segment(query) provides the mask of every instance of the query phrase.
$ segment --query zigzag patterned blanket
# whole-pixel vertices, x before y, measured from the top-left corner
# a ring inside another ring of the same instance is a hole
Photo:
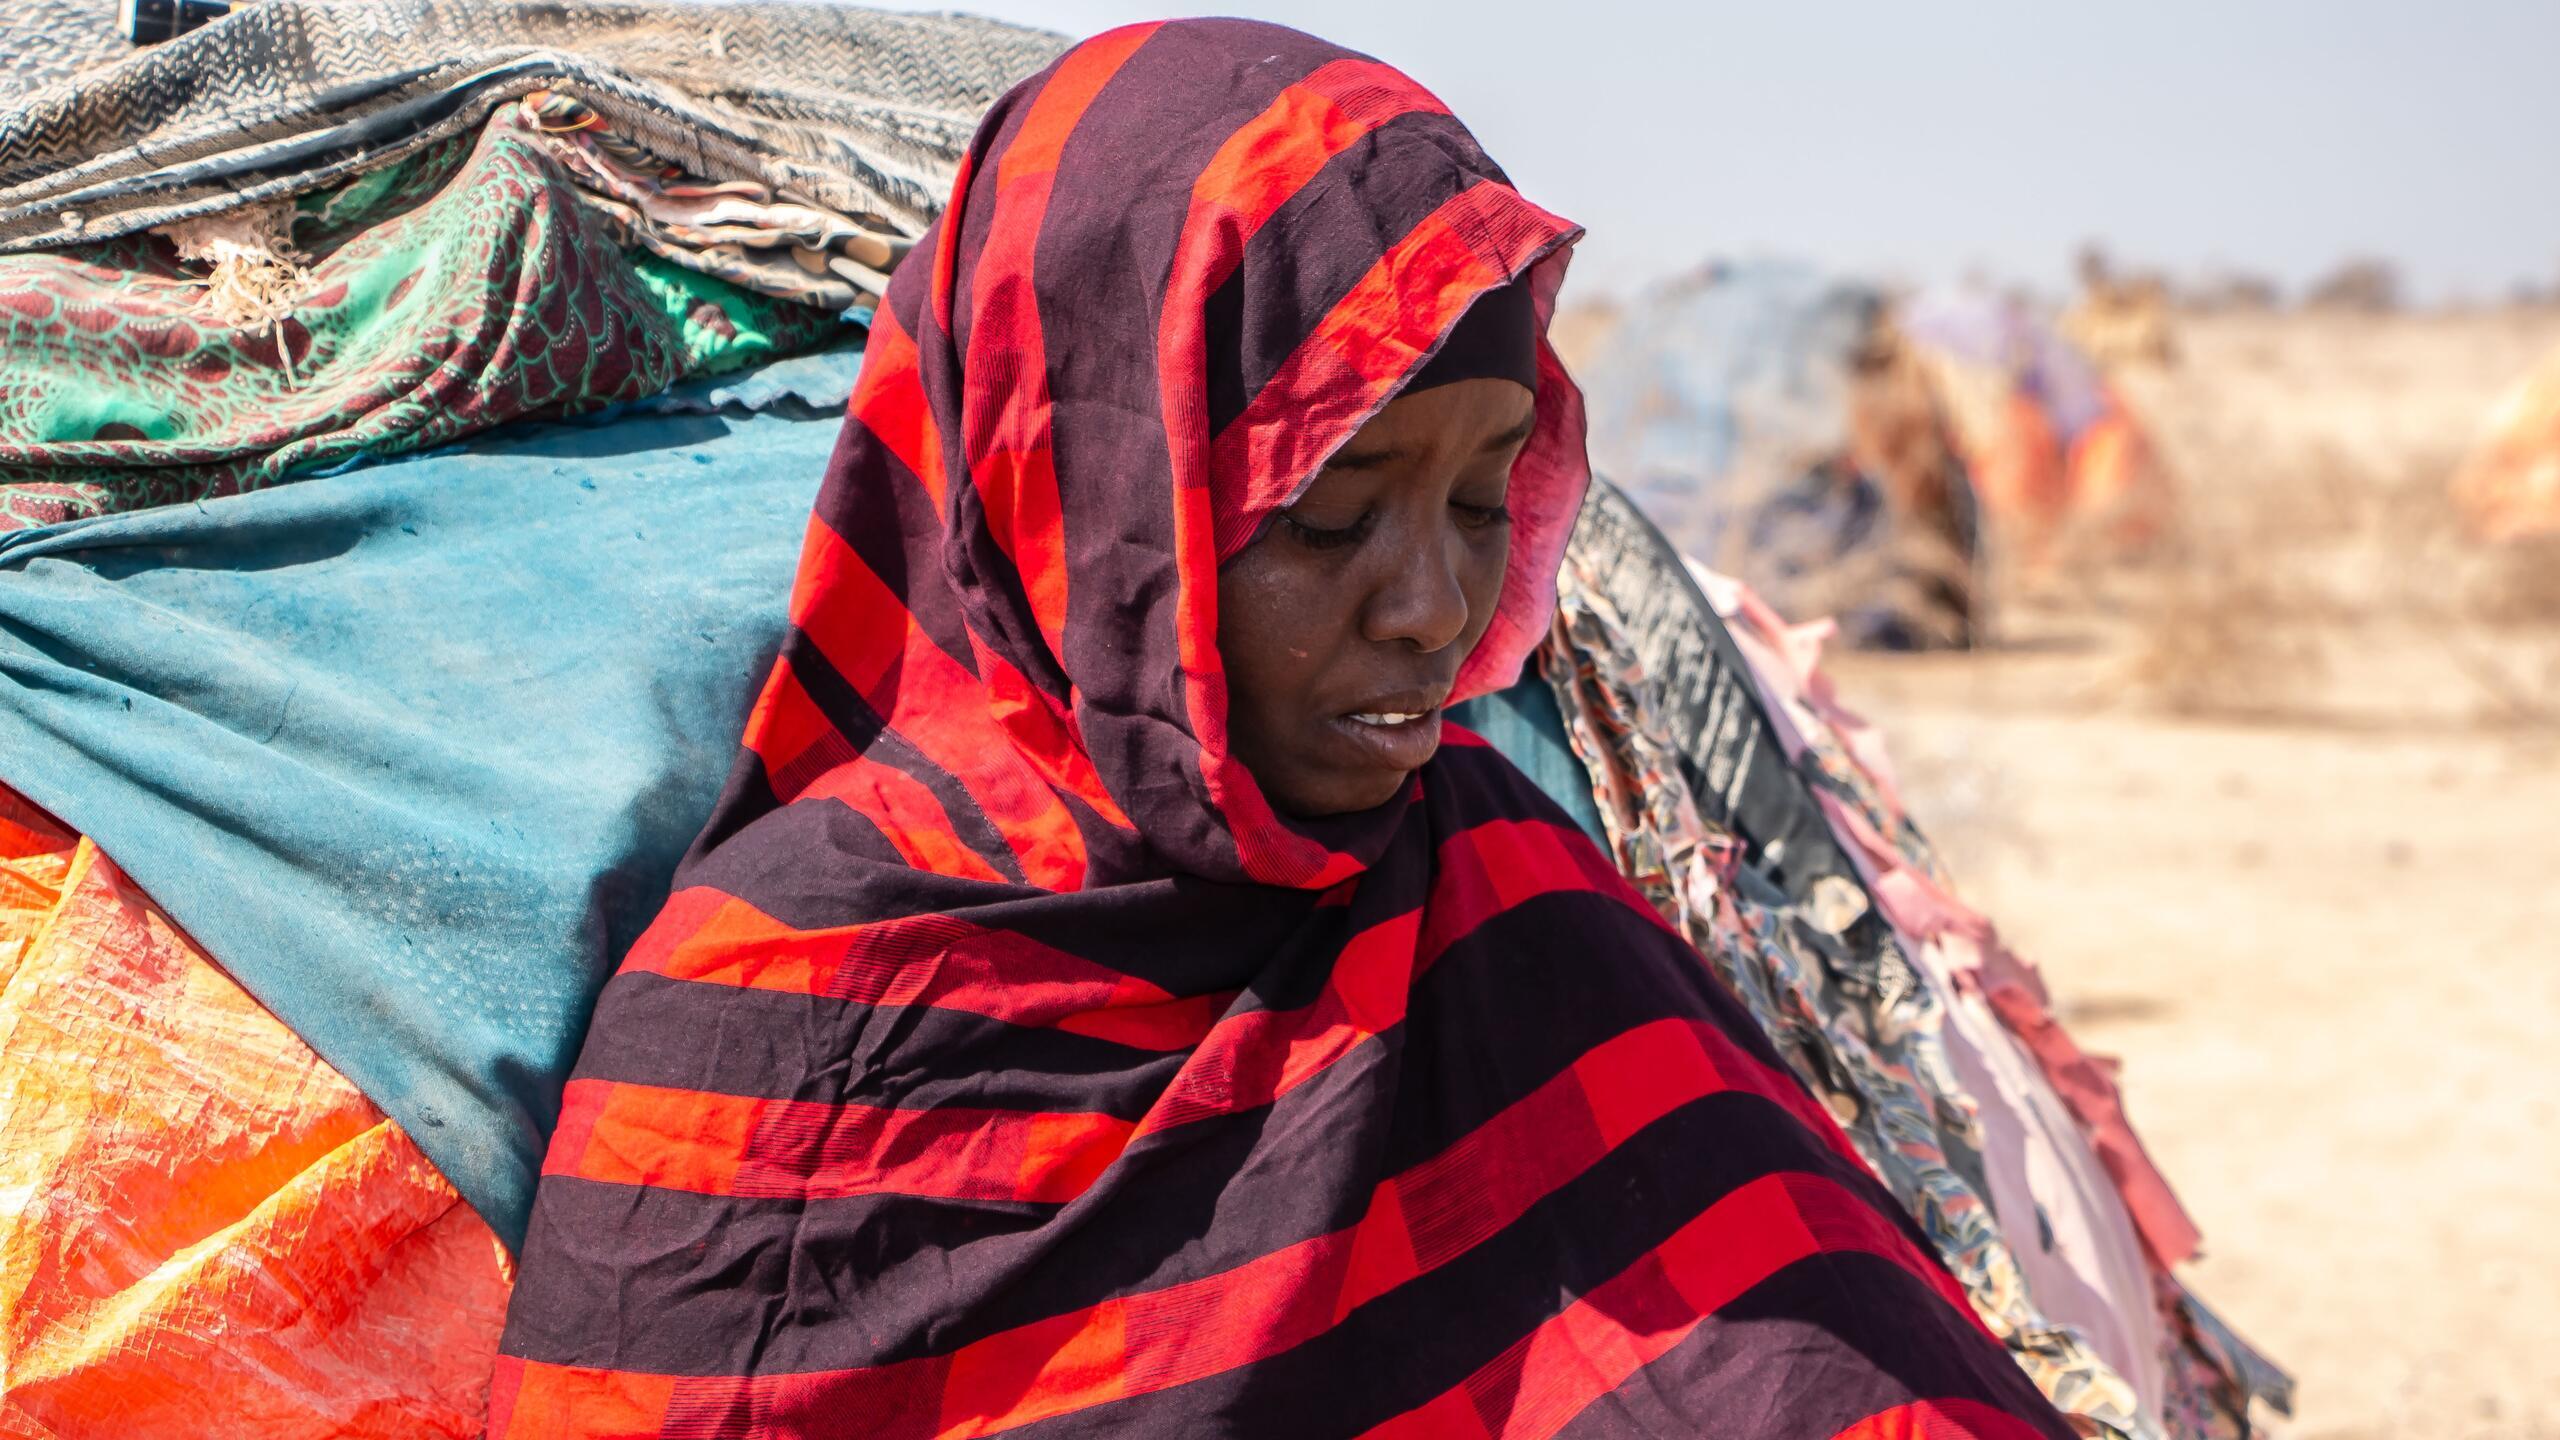
[[[601,0],[569,6],[520,0],[263,0],[183,38],[103,64],[94,25],[37,0],[73,37],[57,51],[47,31],[11,24],[0,36],[42,72],[79,71],[11,97],[0,88],[0,252],[120,235],[277,196],[303,193],[478,127],[498,102],[539,89],[567,89],[594,106],[614,129],[696,174],[787,187],[828,208],[879,220],[912,237],[937,213],[961,148],[994,98],[1064,48],[1061,36],[964,17],[899,15],[793,0],[700,6],[653,0]]]
[[[261,488],[352,459],[441,445],[516,417],[574,414],[656,393],[673,382],[828,343],[935,212],[978,114],[1008,83],[1056,53],[1056,37],[969,19],[889,15],[822,4],[511,3],[507,0],[266,0],[175,42],[106,59],[86,11],[38,0],[71,38],[48,62],[57,77],[0,106],[0,530]],[[38,37],[13,21],[0,26],[0,47],[42,54]]]

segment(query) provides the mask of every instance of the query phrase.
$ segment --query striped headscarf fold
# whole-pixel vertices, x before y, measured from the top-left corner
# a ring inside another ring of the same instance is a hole
[[[1522,198],[1442,104],[1392,68],[1280,27],[1224,19],[1129,27],[1082,43],[986,117],[943,218],[894,279],[805,547],[782,656],[754,709],[738,769],[663,912],[603,994],[545,1165],[491,1406],[493,1436],[1461,1435],[2056,1436],[2067,1434],[1703,963],[1508,763],[1460,730],[1393,804],[1319,822],[1279,815],[1227,748],[1216,573],[1428,359],[1477,295],[1525,279],[1543,332],[1576,230]],[[1548,624],[1557,563],[1586,481],[1579,396],[1541,337],[1535,431],[1512,472],[1513,550],[1496,619],[1460,673],[1460,697],[1507,684]]]

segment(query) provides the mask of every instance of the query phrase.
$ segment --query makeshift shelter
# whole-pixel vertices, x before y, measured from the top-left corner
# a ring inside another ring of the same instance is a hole
[[[2069,544],[2118,554],[2136,550],[2160,538],[2172,510],[2168,478],[2143,426],[2104,374],[2073,344],[2016,298],[1978,286],[1926,289],[1897,306],[1897,322],[1927,361],[1980,496],[1990,540],[2029,572],[2048,567]]]
[[[0,1433],[476,1436],[523,1211],[594,990],[650,915],[710,804],[775,643],[806,513],[854,376],[870,296],[933,214],[982,109],[1064,42],[1015,27],[806,4],[542,6],[477,0],[268,1],[147,52],[71,24],[53,80],[0,102],[0,809],[0,1348]]]
[[[703,821],[778,637],[807,510],[857,368],[869,286],[926,224],[980,108],[1059,45],[1032,31],[810,3],[539,5],[480,0],[265,0],[190,37],[0,102],[0,517],[0,970],[0,1433],[143,1436],[476,1435],[528,1193],[593,999]],[[1605,485],[1576,530],[1558,624],[1529,679],[1473,712],[1731,983],[2044,1391],[2099,1434],[2232,1435],[2283,1383],[2190,1299],[2171,1273],[2192,1235],[2122,1118],[2111,1081],[2061,1037],[2032,978],[1930,862],[1876,748],[1813,668],[1818,629],[1788,628],[1738,584],[1694,584],[1675,550]]]
[[[2451,495],[2469,533],[2480,539],[2497,543],[2560,533],[2560,349],[2555,350],[2499,399],[2480,441],[2451,481]]]
[[[1975,522],[1971,485],[1921,372],[1890,326],[1882,293],[1796,265],[1717,264],[1655,288],[1631,305],[1584,370],[1595,468],[1618,479],[1683,550],[1750,583],[1788,613],[1835,616],[1850,643],[1901,649],[1965,645],[1973,635]]]

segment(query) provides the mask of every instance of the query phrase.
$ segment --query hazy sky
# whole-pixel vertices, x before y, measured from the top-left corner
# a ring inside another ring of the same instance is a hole
[[[1589,227],[1574,285],[1615,290],[1712,255],[1792,255],[1887,278],[1930,280],[1978,272],[2059,288],[2078,244],[2095,237],[2124,259],[2185,271],[2236,265],[2296,286],[2353,252],[2392,258],[2426,297],[2499,297],[2519,280],[2560,283],[2560,0],[2109,0],[1982,0],[1926,6],[1875,0],[1545,0],[1450,4],[1413,0],[1245,0],[1226,9],[1303,28],[1397,64],[1446,99],[1531,197]],[[940,0],[898,8],[959,8],[1080,34],[1169,13],[1161,0]]]

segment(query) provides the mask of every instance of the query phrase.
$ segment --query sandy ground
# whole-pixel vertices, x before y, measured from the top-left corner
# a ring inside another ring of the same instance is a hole
[[[2175,559],[2124,572],[2079,570],[2005,607],[2001,649],[1967,656],[1843,658],[1845,696],[1886,726],[1920,819],[1948,851],[1968,892],[2046,972],[2083,1044],[2122,1057],[2131,1115],[2205,1230],[2208,1254],[2192,1271],[2198,1291],[2301,1380],[2295,1440],[2560,1437],[2560,1020],[2560,884],[2560,553],[2484,558],[2454,534],[2442,486],[2498,389],[2560,339],[2560,315],[2419,318],[2231,317],[2185,322],[2180,366],[2126,378],[2183,482],[2187,535]]]

